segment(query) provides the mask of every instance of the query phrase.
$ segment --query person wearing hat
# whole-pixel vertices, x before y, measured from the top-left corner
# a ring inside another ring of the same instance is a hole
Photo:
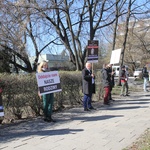
[[[128,87],[127,80],[128,82],[128,77],[126,73],[126,69],[124,65],[120,68],[122,69],[120,74],[121,86],[122,84],[121,92],[120,96],[129,96],[128,93]]]

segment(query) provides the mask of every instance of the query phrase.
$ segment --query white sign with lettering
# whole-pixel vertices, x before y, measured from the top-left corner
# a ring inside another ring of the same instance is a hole
[[[62,91],[60,84],[60,80],[59,76],[58,71],[50,71],[52,72],[47,72],[37,73],[36,76],[39,89],[41,95],[51,93]]]

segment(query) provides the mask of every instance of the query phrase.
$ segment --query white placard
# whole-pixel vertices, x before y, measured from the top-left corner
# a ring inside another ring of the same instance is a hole
[[[50,71],[52,72],[47,72],[37,73],[36,76],[39,89],[41,95],[51,93],[62,91],[61,88],[60,84],[60,80],[59,76],[58,71]]]
[[[115,49],[117,50],[113,50],[111,55],[110,64],[118,64],[120,62],[121,50],[122,49]]]

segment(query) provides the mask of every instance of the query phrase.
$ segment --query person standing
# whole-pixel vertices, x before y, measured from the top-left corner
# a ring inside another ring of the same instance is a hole
[[[145,65],[142,70],[142,73],[144,81],[143,86],[144,92],[148,92],[147,87],[148,82],[149,78],[149,73],[148,73],[146,65]]]
[[[127,91],[126,92],[126,96],[129,96],[129,84],[128,86],[129,76],[128,67],[125,67],[125,69],[127,80],[126,85]]]
[[[45,94],[41,96],[38,91],[39,96],[42,98],[43,102],[43,109],[44,117],[44,121],[49,122],[56,122],[56,121],[52,119],[52,111],[54,99],[54,95],[53,93]],[[49,71],[48,70],[48,62],[44,61],[43,61],[39,64],[37,72],[40,73]]]
[[[128,77],[126,73],[125,66],[122,66],[121,75],[120,73],[121,86],[122,84],[121,92],[120,96],[129,96],[128,93],[128,87],[127,80],[128,82]]]
[[[104,102],[102,102],[106,105],[109,105],[110,104],[109,101],[110,89],[111,79],[107,68],[106,64],[103,64],[103,68],[101,72],[102,74],[102,80],[105,94],[104,92]]]
[[[112,70],[112,64],[108,64],[107,67],[108,74],[110,79],[110,88],[109,101],[116,101],[112,99],[112,95],[111,92],[115,84],[114,79],[115,72],[116,71]]]
[[[84,95],[83,98],[83,103],[84,111],[89,111],[90,109],[94,109],[91,103],[92,93],[96,92],[94,90],[95,86],[94,83],[95,85],[94,79],[95,77],[91,70],[91,63],[89,63],[87,62],[84,69],[82,71],[82,90]]]

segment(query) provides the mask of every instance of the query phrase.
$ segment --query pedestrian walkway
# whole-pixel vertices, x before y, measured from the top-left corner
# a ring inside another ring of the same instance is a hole
[[[78,108],[74,108],[66,111],[54,114],[54,117],[57,121],[57,123],[48,123],[44,122],[41,118],[38,118],[9,126],[0,126],[0,150],[121,150],[129,145],[137,139],[148,128],[150,128],[150,93],[145,93],[141,92],[131,94],[130,97],[116,97],[116,101],[110,106],[104,106],[100,103],[93,103],[97,109],[89,112],[84,112],[82,107]]]

